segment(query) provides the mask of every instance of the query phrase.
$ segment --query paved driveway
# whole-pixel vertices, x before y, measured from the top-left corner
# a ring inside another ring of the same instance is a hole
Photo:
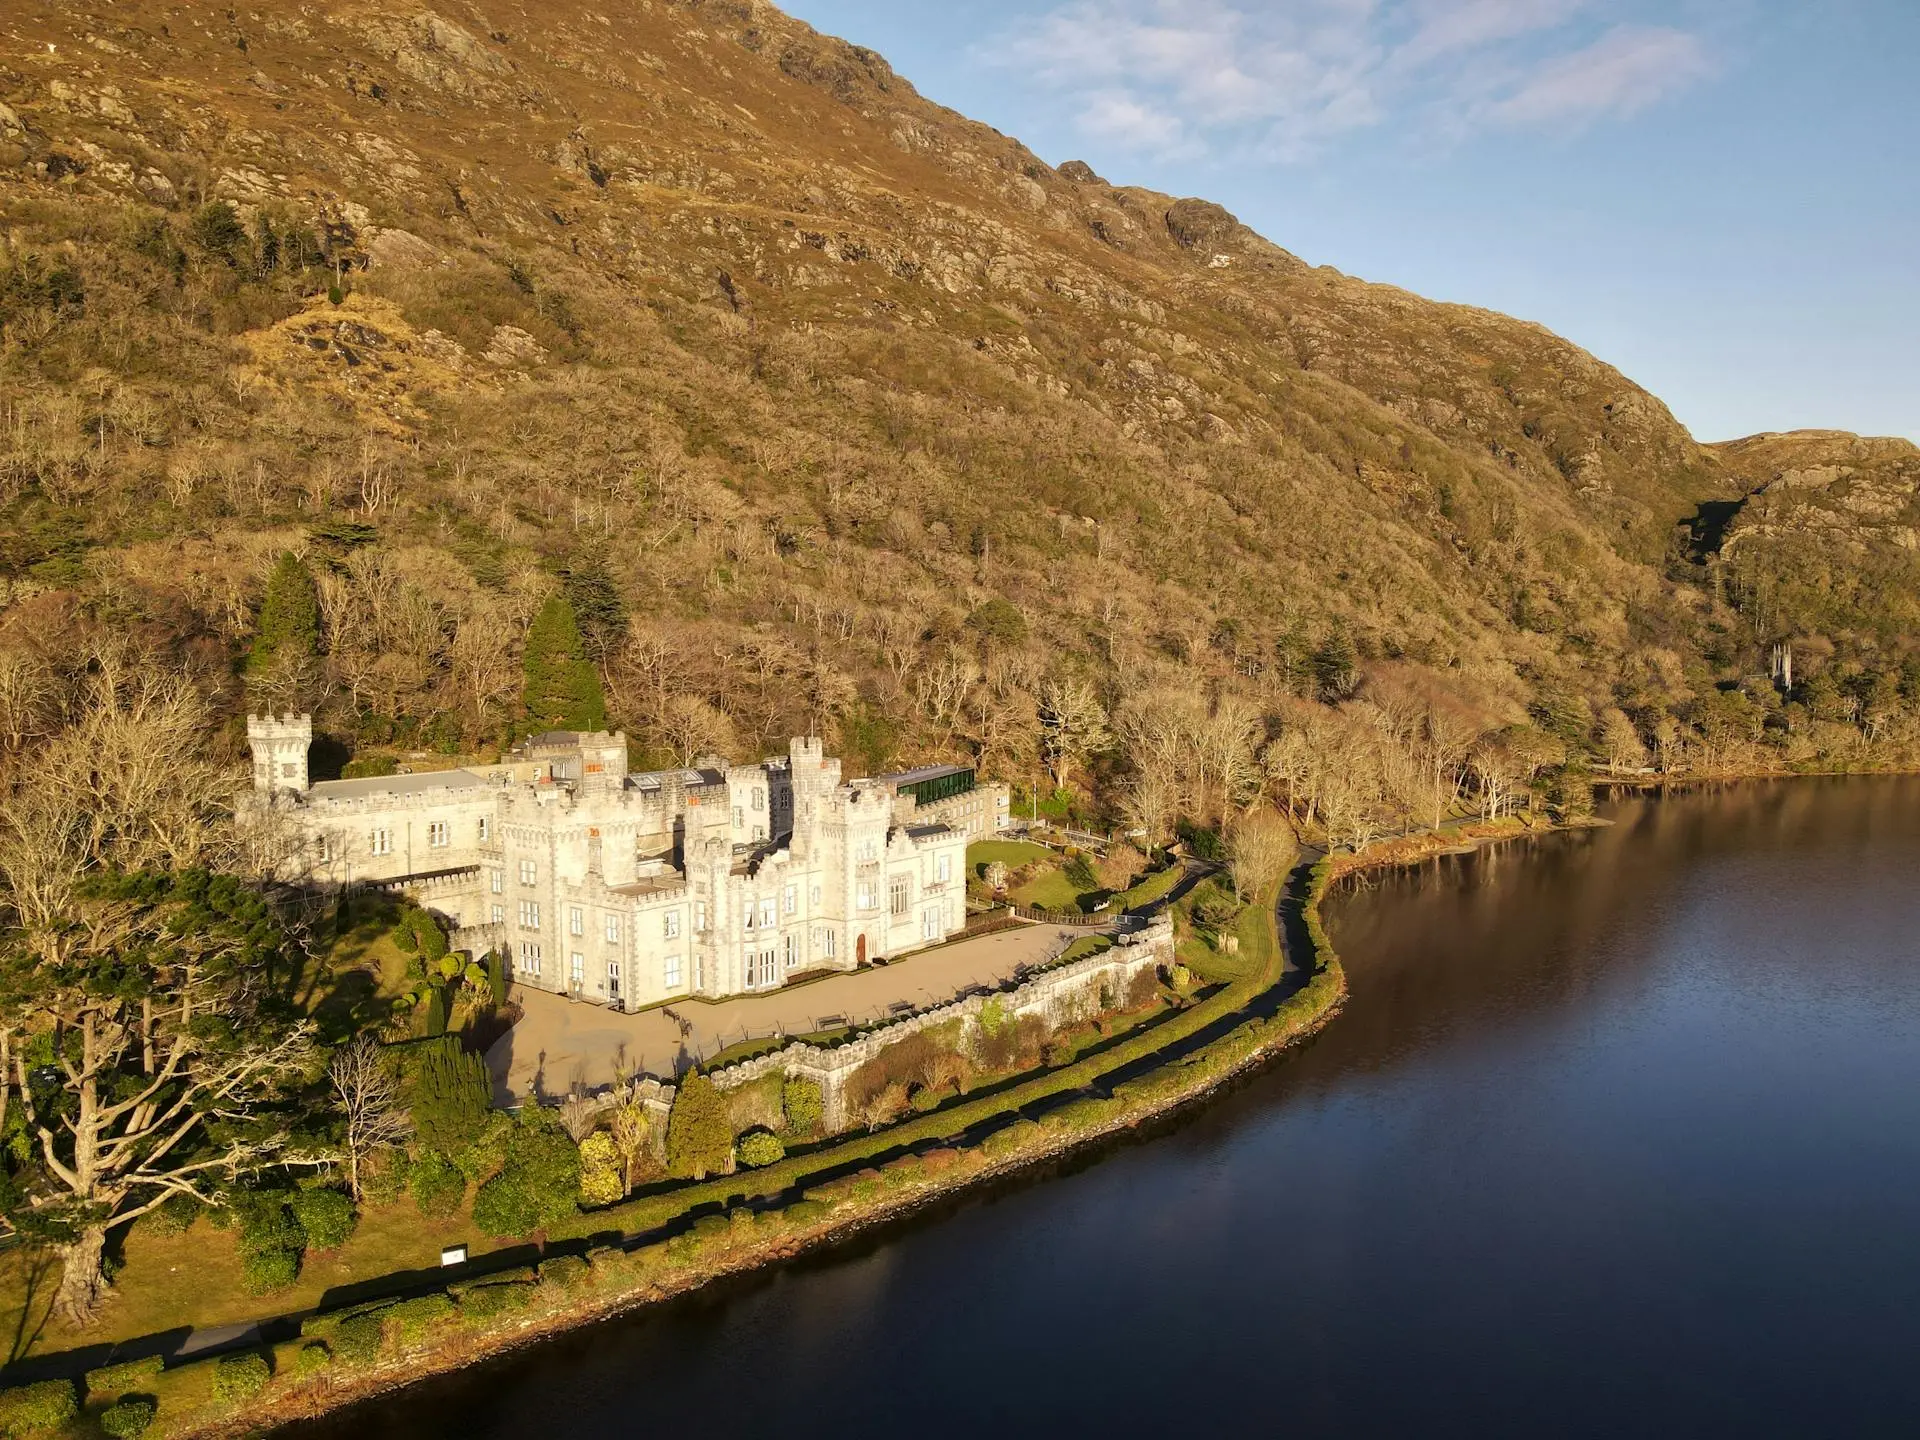
[[[953,943],[879,967],[838,975],[766,994],[721,1002],[687,1001],[630,1015],[543,992],[514,987],[512,997],[524,1012],[522,1020],[487,1053],[498,1103],[566,1094],[577,1084],[593,1089],[613,1082],[618,1065],[665,1079],[741,1040],[778,1033],[811,1034],[832,1017],[856,1024],[943,1002],[975,985],[998,986],[1022,966],[1037,964],[1086,931],[1048,925],[1027,926]]]

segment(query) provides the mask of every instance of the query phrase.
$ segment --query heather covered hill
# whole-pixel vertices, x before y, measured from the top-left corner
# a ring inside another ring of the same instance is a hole
[[[252,702],[313,705],[344,743],[486,747],[517,721],[521,643],[547,596],[565,585],[588,626],[611,712],[662,757],[712,745],[754,749],[818,725],[867,764],[926,750],[969,753],[1010,774],[1038,775],[1068,686],[1115,720],[1158,686],[1209,712],[1244,706],[1250,755],[1294,724],[1349,726],[1368,695],[1421,694],[1491,734],[1530,718],[1579,750],[1711,759],[1732,739],[1808,760],[1781,695],[1746,694],[1777,620],[1724,578],[1713,514],[1761,514],[1750,454],[1698,445],[1654,396],[1541,327],[1311,268],[1209,203],[1114,185],[925,101],[882,60],[754,3],[445,5],[404,14],[368,3],[219,11],[132,0],[11,12],[0,79],[0,375],[7,393],[0,446],[0,636],[16,642],[111,622],[185,655],[233,713],[267,575],[289,549],[313,570],[324,623],[321,663],[292,677],[251,676]],[[1837,681],[1902,673],[1898,638],[1856,627],[1822,639]],[[1140,767],[1124,741],[1090,749],[1110,798]]]

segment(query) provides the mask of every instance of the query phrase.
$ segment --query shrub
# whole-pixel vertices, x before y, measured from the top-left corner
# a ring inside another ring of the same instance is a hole
[[[72,1381],[61,1379],[40,1382],[0,1391],[0,1432],[13,1437],[28,1436],[51,1431],[68,1424],[78,1413],[77,1397]]]
[[[154,1419],[156,1408],[153,1400],[135,1397],[120,1401],[104,1410],[99,1417],[100,1428],[108,1435],[119,1440],[130,1440],[145,1433]]]
[[[296,1191],[289,1203],[293,1215],[303,1229],[312,1248],[324,1251],[336,1250],[345,1244],[355,1231],[358,1219],[350,1198],[343,1192],[328,1188],[314,1188]]]
[[[100,1368],[87,1372],[85,1376],[85,1390],[90,1398],[120,1397],[129,1393],[150,1390],[163,1372],[164,1360],[157,1355]]]
[[[678,1088],[669,1116],[666,1147],[669,1173],[677,1178],[705,1179],[708,1175],[730,1170],[733,1154],[733,1136],[725,1103],[710,1078],[696,1071],[686,1076]]]
[[[327,1369],[332,1363],[332,1352],[326,1343],[321,1341],[310,1341],[302,1346],[296,1355],[295,1368],[298,1375],[304,1377],[313,1376]]]
[[[219,1401],[237,1403],[251,1398],[265,1388],[271,1378],[271,1368],[265,1356],[254,1351],[223,1356],[216,1362],[213,1385],[214,1395]]]
[[[555,1286],[563,1291],[572,1291],[586,1282],[590,1275],[590,1266],[586,1259],[573,1255],[560,1255],[546,1260],[539,1265],[538,1272],[541,1282]]]
[[[482,1320],[527,1308],[534,1298],[533,1287],[523,1283],[509,1282],[476,1286],[467,1290],[460,1296],[459,1307],[464,1316]]]
[[[491,1107],[491,1080],[482,1057],[465,1052],[454,1037],[442,1037],[407,1049],[408,1103],[418,1137],[425,1147],[450,1156],[461,1152],[483,1132]]]
[[[818,1081],[800,1077],[786,1079],[782,1089],[782,1110],[787,1132],[798,1137],[817,1133],[824,1123],[824,1094]]]
[[[457,1313],[457,1306],[451,1297],[444,1293],[434,1293],[401,1302],[380,1313],[398,1344],[408,1345],[417,1344],[432,1334],[434,1330]]]
[[[591,1206],[602,1206],[614,1204],[625,1198],[624,1161],[612,1136],[603,1131],[596,1131],[580,1143],[580,1192],[582,1203]]]
[[[333,1354],[346,1365],[368,1366],[378,1359],[384,1344],[384,1327],[381,1312],[370,1312],[352,1315],[342,1319],[334,1329],[331,1347]]]
[[[296,1282],[300,1268],[300,1252],[287,1248],[276,1247],[247,1252],[242,1259],[243,1282],[250,1294],[263,1295],[288,1288]]]
[[[162,1234],[179,1234],[189,1229],[204,1207],[193,1195],[178,1193],[170,1196],[147,1216],[144,1223],[153,1230]]]
[[[483,1231],[495,1237],[523,1236],[576,1212],[581,1177],[579,1148],[542,1113],[535,1112],[512,1127],[506,1138],[505,1162],[499,1173],[482,1185],[474,1203],[473,1218]]]
[[[785,1146],[777,1136],[765,1129],[751,1131],[740,1137],[737,1143],[736,1152],[739,1163],[750,1168],[762,1168],[776,1163],[785,1158]]]
[[[781,1212],[790,1223],[797,1226],[812,1225],[830,1213],[830,1208],[825,1202],[809,1199],[802,1199],[788,1206]]]
[[[382,1206],[395,1203],[407,1189],[410,1177],[411,1163],[403,1150],[389,1149],[381,1153],[376,1163],[362,1168],[361,1179],[363,1197],[369,1203]]]
[[[413,1162],[409,1179],[409,1186],[414,1204],[422,1215],[439,1218],[451,1217],[458,1212],[465,1198],[467,1179],[451,1160],[436,1151],[428,1150],[420,1154]]]

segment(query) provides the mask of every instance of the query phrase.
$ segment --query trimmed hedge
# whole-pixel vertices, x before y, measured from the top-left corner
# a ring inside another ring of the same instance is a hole
[[[459,1299],[459,1311],[470,1320],[489,1320],[504,1314],[524,1310],[532,1304],[535,1294],[534,1285],[519,1282],[508,1282],[479,1286],[466,1290]]]
[[[271,1379],[271,1368],[266,1356],[255,1352],[244,1352],[220,1357],[216,1364],[213,1382],[213,1393],[219,1401],[237,1403],[251,1398],[265,1388]]]
[[[71,1381],[61,1379],[45,1381],[0,1391],[0,1431],[11,1437],[24,1437],[50,1432],[69,1423],[77,1416],[79,1407],[75,1388]]]
[[[145,1433],[152,1423],[156,1412],[156,1403],[150,1399],[131,1398],[108,1407],[99,1417],[100,1428],[109,1436],[119,1440],[130,1440]]]
[[[373,1311],[350,1315],[340,1320],[332,1330],[331,1351],[342,1363],[353,1366],[367,1366],[378,1360],[384,1346],[384,1329],[381,1311]]]
[[[589,1262],[580,1256],[570,1255],[559,1255],[544,1261],[538,1267],[539,1277],[542,1283],[553,1285],[564,1291],[570,1291],[587,1282],[591,1274]]]
[[[440,1326],[456,1316],[458,1309],[453,1299],[445,1293],[434,1293],[404,1301],[384,1311],[381,1316],[396,1342],[403,1345],[415,1345],[427,1338]]]
[[[164,1369],[164,1358],[158,1355],[123,1362],[89,1371],[85,1376],[85,1390],[90,1398],[117,1397],[133,1392],[149,1391]]]

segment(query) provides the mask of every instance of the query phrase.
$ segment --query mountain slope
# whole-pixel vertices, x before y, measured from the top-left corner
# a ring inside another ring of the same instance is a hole
[[[1113,709],[1162,678],[1202,695],[1343,696],[1340,654],[1447,694],[1487,723],[1625,705],[1650,741],[1671,712],[1751,672],[1762,636],[1716,579],[1717,552],[1688,565],[1674,528],[1706,505],[1740,504],[1751,456],[1699,446],[1654,396],[1540,327],[1310,268],[1208,203],[1115,186],[925,101],[882,60],[748,0],[643,5],[615,15],[579,3],[391,10],[359,3],[209,13],[136,0],[10,15],[0,120],[0,185],[5,185],[6,581],[14,615],[121,613],[219,668],[244,646],[267,566],[289,545],[319,567],[331,649],[318,701],[349,738],[480,745],[512,719],[512,654],[533,608],[562,572],[605,574],[635,624],[602,646],[615,711],[666,752],[698,731],[750,747],[823,723],[873,764],[902,749],[968,749],[1004,769],[1032,767],[1042,742],[1035,704],[1051,678],[1085,676]]]

